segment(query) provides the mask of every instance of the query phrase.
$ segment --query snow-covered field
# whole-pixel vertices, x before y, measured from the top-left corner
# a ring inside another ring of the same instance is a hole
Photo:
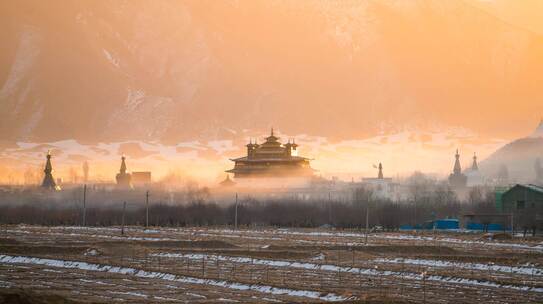
[[[120,227],[45,227],[20,225],[0,228],[0,288],[22,288],[47,293],[58,291],[61,296],[71,299],[82,298],[89,301],[152,302],[185,302],[196,301],[206,303],[229,302],[315,302],[386,298],[390,300],[417,301],[426,296],[428,303],[439,302],[484,303],[540,303],[543,299],[543,256],[541,240],[527,240],[489,241],[476,234],[445,234],[381,233],[369,235],[367,245],[364,241],[364,234],[357,231],[346,231],[295,229],[245,229],[234,231],[227,228],[156,228],[145,230],[140,227],[128,227],[122,236]]]

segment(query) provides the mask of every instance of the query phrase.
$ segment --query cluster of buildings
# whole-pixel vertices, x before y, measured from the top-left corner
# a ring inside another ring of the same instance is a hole
[[[219,184],[223,189],[230,188],[267,188],[269,193],[271,189],[287,189],[291,192],[296,191],[302,193],[320,191],[329,191],[341,192],[341,188],[363,187],[370,189],[376,197],[397,200],[401,199],[406,191],[398,181],[384,176],[382,163],[375,166],[378,171],[375,177],[363,178],[358,182],[343,183],[335,179],[329,180],[318,177],[315,170],[311,167],[311,159],[298,155],[298,144],[292,139],[283,144],[275,134],[272,127],[270,134],[261,145],[251,139],[246,146],[246,155],[242,157],[231,159],[234,164],[233,168],[226,171],[226,179]],[[479,169],[476,155],[474,155],[471,167],[463,171],[461,166],[460,155],[457,149],[453,169],[448,179],[449,184],[452,189],[460,193],[472,187],[484,185],[484,179]],[[151,182],[151,172],[128,172],[125,156],[123,154],[119,171],[115,177],[117,189],[131,189],[135,186],[143,185],[148,186]],[[60,186],[52,176],[51,154],[48,152],[45,167],[42,188],[59,190]],[[85,164],[85,176],[88,177],[88,164]],[[543,175],[543,168],[540,173]]]
[[[341,182],[336,179],[328,180],[316,176],[315,171],[310,165],[311,159],[298,155],[298,146],[294,140],[289,140],[286,144],[282,144],[272,129],[270,134],[261,145],[252,140],[246,145],[248,155],[230,160],[234,162],[234,167],[226,171],[227,175],[225,180],[220,183],[221,189],[234,189],[242,192],[244,187],[258,188],[259,185],[264,185],[268,188],[260,193],[263,197],[279,196],[287,194],[303,199],[329,199],[333,195],[335,201],[342,200],[349,201],[353,199],[353,193],[362,188],[371,191],[373,198],[389,199],[395,201],[404,200],[409,192],[408,186],[385,176],[383,172],[383,166],[380,162],[376,167],[378,171],[376,177],[364,178],[359,182]],[[505,227],[514,213],[515,218],[523,223],[524,227],[529,227],[535,229],[537,223],[543,222],[543,188],[535,185],[528,184],[505,188],[496,192],[496,209],[498,213],[484,214],[468,214],[463,216],[466,220],[484,225],[488,229],[492,223],[501,223],[499,227]],[[455,155],[455,160],[452,172],[448,178],[449,187],[461,195],[471,188],[484,185],[485,181],[479,169],[476,155],[473,156],[471,167],[466,170],[462,170],[458,149]],[[151,172],[136,172],[128,173],[125,156],[123,154],[119,171],[115,176],[117,189],[132,189],[136,185],[144,185],[148,186],[151,182]],[[46,189],[60,190],[60,184],[54,180],[50,152],[46,157],[42,187]],[[539,177],[543,178],[543,170],[539,161],[535,166]],[[88,177],[88,163],[85,172]],[[253,192],[257,198],[259,193]]]
[[[121,165],[119,171],[115,176],[117,188],[127,190],[132,189],[136,186],[146,186],[150,185],[152,181],[151,176],[151,172],[147,171],[127,173],[126,157],[123,155],[121,158]],[[61,180],[59,179],[55,180],[53,176],[53,169],[51,161],[51,155],[49,151],[46,156],[46,162],[44,172],[44,176],[41,187],[45,189],[58,191],[61,190]],[[87,161],[83,164],[84,174],[85,183],[88,179],[89,166]]]
[[[466,188],[480,186],[484,185],[484,180],[483,176],[479,170],[477,160],[477,156],[474,154],[471,168],[465,172],[462,172],[460,161],[460,155],[457,149],[455,156],[455,162],[452,173],[449,177],[448,180],[451,187],[456,190],[465,190]]]
[[[261,145],[251,139],[246,146],[246,156],[233,159],[234,167],[226,171],[226,179],[219,184],[223,187],[245,187],[258,186],[264,183],[270,188],[287,188],[291,189],[309,188],[313,186],[319,187],[324,185],[337,184],[337,180],[327,181],[316,176],[316,171],[312,168],[310,163],[312,159],[298,155],[298,146],[294,139],[290,140],[285,144],[281,143],[280,138],[275,135],[272,127],[270,134]],[[449,183],[453,189],[461,191],[470,187],[482,185],[484,181],[477,164],[477,158],[474,154],[471,168],[463,173],[460,162],[460,156],[457,150],[453,171],[449,178]],[[379,162],[377,177],[362,178],[361,185],[371,189],[377,197],[394,199],[399,197],[400,185],[391,178],[384,177],[383,165]],[[151,183],[151,172],[136,172],[128,173],[125,156],[123,154],[119,171],[115,177],[117,187],[123,189],[130,189],[137,185],[147,185]],[[47,189],[60,190],[60,182],[56,182],[53,176],[53,170],[51,162],[51,154],[47,153],[42,187]],[[88,163],[84,163],[85,179],[88,179]],[[358,187],[360,183],[356,183]]]

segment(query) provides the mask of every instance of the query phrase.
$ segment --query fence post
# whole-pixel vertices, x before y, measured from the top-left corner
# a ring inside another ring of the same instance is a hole
[[[401,269],[401,273],[400,290],[400,295],[403,295],[403,279],[404,275],[403,277],[404,271],[404,261],[402,258]]]
[[[249,271],[250,276],[249,281],[250,282],[252,281],[253,277],[253,257],[251,257],[251,263]]]
[[[339,249],[338,252],[338,285],[341,285],[341,258],[340,253],[341,253]]]
[[[148,229],[149,223],[149,192],[147,189],[146,194],[146,218],[145,229]]]
[[[378,283],[376,279],[375,282],[376,285],[377,283],[377,287],[379,296],[381,296],[381,292],[380,285],[381,285],[380,283],[381,275],[379,275],[379,267],[377,265],[373,268],[375,269],[375,273],[377,276],[379,280],[379,281]]]
[[[318,272],[320,280],[320,286],[322,290],[324,284],[323,283],[323,279],[322,264],[319,265],[319,270]]]
[[[219,258],[217,254],[216,258],[216,262],[217,274],[219,280],[221,278],[220,267],[219,262]]]
[[[205,255],[203,255],[202,258],[202,276],[205,277]]]
[[[426,302],[426,290],[425,286],[426,278],[426,274],[427,274],[425,270],[422,274],[423,284],[423,304],[427,303]]]
[[[369,202],[367,202],[366,209],[366,219],[365,236],[365,244],[366,246],[368,242],[369,224]]]
[[[236,193],[235,196],[235,230],[239,229],[238,228],[238,193]]]

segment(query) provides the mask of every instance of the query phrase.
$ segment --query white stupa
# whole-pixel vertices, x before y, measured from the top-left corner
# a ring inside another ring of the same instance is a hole
[[[537,138],[542,137],[543,139],[543,119],[542,119],[539,125],[536,129],[532,135],[529,136],[532,138]]]

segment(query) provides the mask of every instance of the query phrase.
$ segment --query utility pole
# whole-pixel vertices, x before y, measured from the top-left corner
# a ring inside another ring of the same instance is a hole
[[[329,225],[332,225],[332,221],[331,208],[331,194],[329,191],[328,204],[328,219]]]
[[[235,230],[239,229],[238,228],[238,193],[236,193],[235,198]]]
[[[83,190],[83,215],[82,226],[85,227],[86,225],[86,193],[87,187],[85,183]]]
[[[146,220],[145,229],[148,229],[149,223],[149,192],[147,189],[146,194]]]
[[[368,242],[369,224],[369,202],[368,200],[366,207],[366,219],[365,236],[365,244],[366,246]]]
[[[121,234],[124,235],[125,218],[126,204],[126,202],[123,202],[123,206],[122,219],[122,225]]]
[[[514,238],[514,213],[512,212],[510,216],[511,226],[511,236]]]

